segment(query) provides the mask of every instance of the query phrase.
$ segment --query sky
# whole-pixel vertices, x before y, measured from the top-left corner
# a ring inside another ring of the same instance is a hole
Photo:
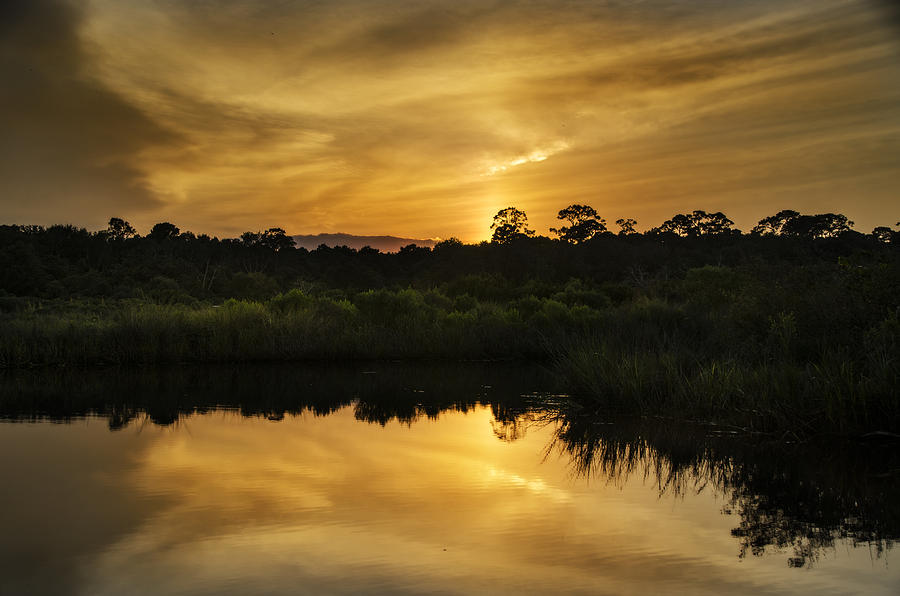
[[[111,216],[126,218],[143,234],[156,222],[171,221],[183,229],[225,237],[278,225],[293,235],[332,232],[478,241],[489,237],[493,214],[510,205],[526,211],[531,226],[544,235],[557,224],[556,213],[570,203],[590,204],[608,221],[635,217],[639,231],[690,210],[722,211],[746,231],[759,220],[782,209],[845,213],[861,232],[900,221],[900,13],[891,2],[868,0],[691,0],[468,0],[404,2],[385,0],[13,0],[0,6],[0,223],[38,224],[69,223],[100,230]]]

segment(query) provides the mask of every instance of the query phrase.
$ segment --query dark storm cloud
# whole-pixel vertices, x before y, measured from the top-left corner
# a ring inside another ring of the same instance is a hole
[[[96,224],[109,215],[154,207],[159,203],[144,185],[133,159],[146,147],[174,142],[175,137],[90,75],[90,60],[77,33],[82,14],[75,5],[58,0],[30,0],[26,2],[3,3],[0,15],[0,125],[0,176],[4,188],[0,200],[3,220],[30,223],[49,223],[67,221]]]

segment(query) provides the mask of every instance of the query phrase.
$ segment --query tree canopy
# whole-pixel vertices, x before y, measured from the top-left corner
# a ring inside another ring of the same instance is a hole
[[[827,238],[836,237],[845,232],[849,232],[854,222],[850,221],[847,217],[841,214],[826,213],[813,215],[798,215],[786,221],[782,229],[783,234],[816,238]]]
[[[708,213],[702,210],[696,210],[689,214],[678,214],[658,227],[650,231],[656,233],[672,233],[679,236],[691,238],[695,237],[724,235],[740,233],[732,228],[734,222],[725,216],[722,212]]]
[[[524,211],[512,207],[508,207],[499,211],[494,217],[491,227],[493,231],[491,242],[500,244],[506,244],[518,239],[530,237],[534,235],[534,230],[527,229],[527,216]]]
[[[620,228],[619,235],[623,236],[628,235],[637,234],[635,227],[638,222],[632,218],[623,218],[619,219],[615,222]]]
[[[792,210],[783,210],[774,215],[760,220],[757,225],[749,232],[754,235],[770,236],[773,235],[780,235],[785,224],[792,219],[799,216],[799,212]]]
[[[295,247],[295,243],[294,239],[286,234],[285,229],[274,227],[261,232],[246,232],[241,235],[241,240],[244,246],[265,248],[274,252],[291,249]]]
[[[850,231],[854,222],[841,214],[828,213],[812,215],[805,215],[793,210],[783,210],[774,215],[763,219],[750,231],[752,235],[773,236],[785,235],[812,238],[825,238],[836,237],[843,233]]]
[[[178,237],[180,231],[178,227],[171,223],[167,222],[162,222],[154,225],[147,237],[153,240],[170,240]]]
[[[126,221],[120,218],[114,217],[110,218],[106,232],[108,239],[113,240],[122,240],[135,237],[137,233],[134,227]]]
[[[559,220],[567,221],[570,225],[557,228],[550,228],[551,232],[557,234],[561,240],[577,244],[590,239],[597,234],[607,231],[604,218],[599,217],[595,209],[586,205],[573,204],[559,211],[557,216]]]

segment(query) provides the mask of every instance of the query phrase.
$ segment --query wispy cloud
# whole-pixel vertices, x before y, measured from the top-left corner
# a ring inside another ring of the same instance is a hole
[[[489,209],[515,203],[540,228],[550,226],[562,205],[587,201],[609,217],[630,216],[652,226],[680,209],[720,208],[745,227],[774,209],[844,210],[863,227],[897,219],[894,190],[900,185],[900,49],[888,4],[868,1],[639,2],[528,1],[511,3],[464,0],[417,5],[387,0],[186,3],[174,1],[96,0],[88,5],[42,0],[3,20],[4,79],[16,83],[0,92],[9,132],[1,145],[9,189],[0,201],[8,218],[47,222],[66,217],[93,224],[116,212],[145,227],[163,218],[196,230],[227,234],[266,225],[280,225],[298,233],[336,231],[477,239],[488,234]]]
[[[559,141],[548,147],[540,149],[536,149],[527,154],[518,156],[514,158],[500,163],[496,163],[487,167],[482,174],[490,176],[497,174],[506,172],[511,168],[530,163],[543,162],[553,155],[569,148],[569,144],[564,141]]]

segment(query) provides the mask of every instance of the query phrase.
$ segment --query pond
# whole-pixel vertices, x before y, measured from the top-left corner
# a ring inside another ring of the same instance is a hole
[[[558,381],[539,368],[502,364],[415,366],[383,364],[340,366],[221,366],[141,370],[22,372],[0,376],[0,528],[0,594],[443,594],[812,593],[898,593],[900,576],[892,546],[900,531],[900,456],[896,445],[875,440],[868,443],[793,444],[781,438],[750,437],[712,426],[653,419],[615,421],[566,397]]]

